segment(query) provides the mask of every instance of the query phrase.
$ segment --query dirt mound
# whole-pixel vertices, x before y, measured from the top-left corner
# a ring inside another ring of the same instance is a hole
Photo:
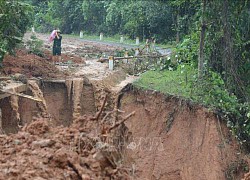
[[[38,120],[34,122],[26,126],[25,126],[23,130],[33,135],[40,135],[45,133],[49,131],[49,125],[47,121],[42,120]]]
[[[64,53],[61,54],[61,61],[59,62],[65,62],[63,63],[69,62],[79,64],[85,64],[85,62],[84,58],[83,58],[79,56],[74,54],[75,53],[70,52],[66,54]],[[52,61],[52,54],[51,50],[45,49],[44,52],[46,59],[50,61],[51,63]],[[50,46],[46,48],[51,48]]]
[[[249,172],[244,175],[244,179],[242,180],[250,180],[250,172]]]
[[[20,49],[16,51],[16,55],[15,56],[9,55],[5,56],[4,60],[3,61],[3,72],[7,75],[14,74],[18,73],[26,75],[28,77],[37,77],[48,78],[46,77],[52,78],[61,77],[66,75],[58,70],[52,63],[50,63],[49,59],[43,58],[33,54],[28,54],[26,50]]]
[[[113,164],[112,157],[107,155],[106,153],[114,154],[110,148],[104,150],[103,148],[106,144],[99,141],[89,132],[92,132],[94,125],[92,124],[91,129],[86,129],[84,125],[92,118],[84,116],[71,125],[71,127],[65,128],[61,127],[53,128],[47,124],[50,124],[43,119],[38,120],[23,128],[23,130],[15,134],[9,136],[3,135],[0,136],[0,179],[71,179],[82,179],[86,180],[95,179],[129,179],[129,177],[126,170],[120,166],[118,168],[117,164]]]
[[[194,180],[234,179],[241,179],[248,168],[249,158],[244,157],[244,154],[224,123],[215,114],[200,106],[175,97],[164,95],[154,91],[147,91],[139,90],[131,86],[127,86],[120,98],[120,110],[128,112],[135,110],[136,112],[135,116],[125,123],[131,136],[129,142],[125,145],[126,149],[126,160],[128,166],[134,167],[136,179],[156,179],[161,180],[190,179]]]
[[[12,75],[18,73],[26,75],[28,77],[32,77],[53,78],[57,78],[64,77],[69,75],[69,73],[64,71],[64,72],[59,70],[52,62],[52,56],[50,51],[46,50],[44,52],[44,57],[41,57],[34,54],[29,54],[27,50],[23,49],[17,49],[15,55],[6,55],[3,61],[3,67],[4,67],[2,71],[7,75]],[[68,54],[62,54],[61,57],[61,62],[65,63],[76,64],[85,64],[85,63],[84,59],[78,56],[76,56]]]

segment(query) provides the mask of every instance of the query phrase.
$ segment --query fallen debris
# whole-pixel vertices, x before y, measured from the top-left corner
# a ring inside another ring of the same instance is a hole
[[[24,94],[15,92],[13,92],[5,90],[0,90],[1,92],[10,94],[16,96],[20,96],[21,97],[30,99],[36,101],[41,102],[43,101],[39,98],[38,98]]]
[[[117,127],[135,113],[135,111],[121,120],[113,126],[108,125],[110,121],[105,121],[100,127],[99,118],[108,112],[103,111],[105,104],[105,99],[103,103],[103,108],[99,111],[95,117],[87,116],[81,117],[74,121],[70,127],[51,127],[50,122],[45,119],[41,118],[28,125],[26,125],[16,134],[1,137],[0,146],[0,179],[7,179],[11,178],[20,179],[24,178],[29,179],[54,179],[103,179],[107,178],[116,179],[131,179],[128,170],[122,166],[122,154],[119,147],[111,141],[102,138],[104,135],[102,131],[103,127],[108,127],[109,131],[105,136],[106,137],[112,138],[116,127]],[[92,133],[94,129],[96,133]]]

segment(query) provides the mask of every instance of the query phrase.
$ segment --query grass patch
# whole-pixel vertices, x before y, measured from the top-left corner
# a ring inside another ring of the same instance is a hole
[[[191,86],[189,85],[192,84],[195,80],[195,75],[194,71],[187,71],[180,69],[178,69],[174,71],[167,71],[169,70],[161,71],[149,71],[142,74],[140,79],[135,82],[134,81],[134,85],[146,89],[156,90],[161,92],[173,95],[181,96],[187,98],[191,98],[192,90]]]

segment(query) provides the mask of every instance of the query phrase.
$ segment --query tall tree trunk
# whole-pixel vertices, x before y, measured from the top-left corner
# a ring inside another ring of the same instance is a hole
[[[203,0],[202,5],[202,15],[201,26],[200,41],[199,46],[198,63],[198,75],[199,79],[202,79],[204,68],[204,46],[205,36],[206,26],[205,19],[204,15],[205,17],[206,4],[206,0]]]
[[[229,3],[228,0],[224,0],[223,3],[222,15],[223,25],[223,39],[224,43],[223,46],[222,60],[222,64],[225,70],[225,81],[226,86],[229,91],[234,93],[248,101],[249,101],[248,97],[244,89],[244,84],[243,84],[239,74],[238,73],[238,64],[235,60],[235,55],[233,51],[233,43],[231,30],[232,30],[229,19],[230,15],[229,7]]]
[[[180,39],[180,33],[179,35],[180,30],[179,19],[179,12],[178,12],[176,20],[176,32],[177,30],[176,35],[176,43],[179,43]]]
[[[230,77],[228,77],[231,76],[230,70],[231,72],[232,56],[231,39],[230,26],[229,28],[228,17],[228,2],[229,1],[225,0],[223,2],[222,16],[223,26],[223,47],[222,60],[222,64],[224,68],[225,72],[225,80],[227,88],[230,83]]]
[[[180,13],[180,9],[179,6],[177,10],[176,8],[176,14],[175,12],[172,16],[172,21],[173,21],[176,33],[176,43],[179,43],[180,37],[179,32],[180,32],[179,17],[180,19],[179,11]]]

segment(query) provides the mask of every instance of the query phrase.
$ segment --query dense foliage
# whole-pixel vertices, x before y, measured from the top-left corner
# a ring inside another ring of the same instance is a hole
[[[1,62],[3,58],[5,53],[8,52],[12,53],[14,48],[15,48],[18,43],[21,42],[23,36],[32,21],[32,8],[30,5],[17,0],[0,0],[0,25],[1,23],[0,30],[0,62]]]
[[[137,36],[141,38],[146,38],[154,36],[161,40],[169,41],[175,38],[175,32],[173,22],[176,18],[176,14],[171,13],[176,10],[170,6],[169,3],[158,1],[141,1],[127,0],[129,1],[111,0],[96,1],[88,0],[54,0],[44,1],[30,0],[29,2],[36,8],[35,25],[38,31],[47,32],[55,28],[60,28],[65,33],[78,33],[82,30],[86,33],[98,33],[102,32],[109,35],[120,34],[125,34],[132,38]]]
[[[192,85],[196,92],[197,100],[202,100],[204,104],[205,104],[215,107],[220,110],[226,120],[228,125],[237,138],[250,149],[250,107],[249,103],[250,93],[249,79],[250,67],[250,47],[249,43],[250,35],[250,1],[246,0],[232,1],[234,0],[212,1],[203,0],[194,17],[197,21],[190,26],[191,31],[177,47],[175,56],[178,57],[179,62],[184,62],[192,64],[197,67],[201,57],[198,52],[202,51],[203,64],[202,75],[203,79],[197,79],[198,83]],[[203,30],[204,38],[201,42],[201,36]]]

